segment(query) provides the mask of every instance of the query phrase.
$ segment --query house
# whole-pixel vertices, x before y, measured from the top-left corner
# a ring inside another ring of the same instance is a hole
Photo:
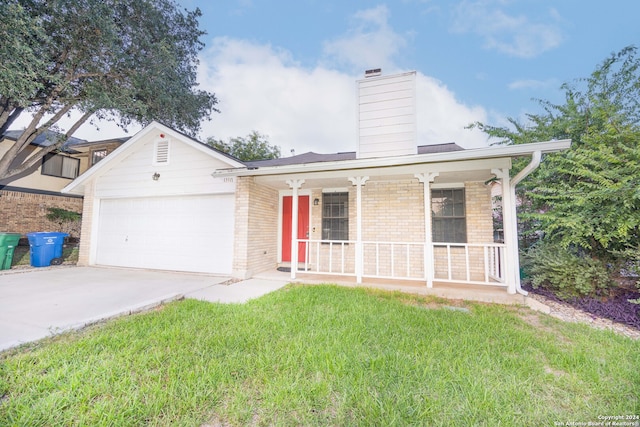
[[[292,280],[301,274],[353,276],[359,284],[365,279],[412,280],[431,288],[436,283],[460,283],[503,287],[508,294],[520,292],[515,207],[515,185],[538,165],[543,155],[569,148],[569,140],[465,150],[452,143],[423,146],[417,145],[415,115],[415,73],[369,77],[358,82],[358,150],[330,155],[307,153],[287,158],[243,163],[158,123],[152,123],[112,153],[109,157],[61,190],[65,193],[85,195],[79,264],[104,265],[213,273],[245,278],[276,268],[289,269]],[[494,243],[491,190],[485,183],[495,177],[501,181],[503,190],[504,243]],[[530,164],[512,178],[510,173],[513,157],[531,156]]]
[[[72,137],[63,144],[60,149],[45,156],[39,164],[13,177],[0,180],[0,230],[23,233],[50,230],[57,225],[46,219],[47,208],[60,208],[80,213],[82,209],[82,196],[63,194],[59,191],[81,174],[107,155],[126,140],[121,138],[90,142]],[[20,155],[20,161],[55,143],[61,135],[51,131],[46,131],[37,137]],[[8,130],[0,141],[0,156],[7,152],[21,134],[22,130]]]

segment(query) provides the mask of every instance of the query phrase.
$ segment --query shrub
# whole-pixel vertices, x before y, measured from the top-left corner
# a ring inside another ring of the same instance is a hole
[[[79,213],[60,208],[56,208],[48,207],[46,218],[50,221],[55,222],[58,226],[58,231],[65,232],[72,236],[79,236],[82,215]]]
[[[541,287],[553,291],[560,299],[568,299],[578,297],[603,295],[614,284],[607,267],[603,261],[589,257],[576,248],[564,248],[558,244],[548,243],[543,241],[530,248],[525,257],[524,266],[531,278],[533,288]]]

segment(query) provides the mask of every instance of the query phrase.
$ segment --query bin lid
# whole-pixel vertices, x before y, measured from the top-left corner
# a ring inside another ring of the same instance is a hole
[[[0,246],[12,246],[16,245],[19,241],[21,234],[17,233],[8,233],[0,232]]]
[[[44,240],[63,238],[69,235],[68,233],[54,232],[34,232],[30,233],[26,234],[30,244],[39,243],[46,241]]]

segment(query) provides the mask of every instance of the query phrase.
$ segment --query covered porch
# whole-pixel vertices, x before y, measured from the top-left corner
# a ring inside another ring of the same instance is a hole
[[[368,284],[434,290],[450,289],[468,295],[480,292],[499,292],[506,295],[527,294],[520,287],[516,218],[515,185],[537,167],[544,152],[558,151],[568,145],[567,140],[513,146],[430,154],[256,167],[214,172],[214,177],[238,177],[236,218],[243,218],[236,226],[237,241],[234,252],[238,270],[243,276],[255,277],[265,272],[286,269],[290,280],[321,280],[359,285]],[[499,182],[504,241],[494,241],[493,208],[490,182]],[[514,177],[510,177],[511,159],[517,156],[531,156],[531,162]]]
[[[494,242],[491,189],[486,183],[500,173],[492,168],[497,162],[467,161],[433,166],[426,172],[419,166],[395,167],[366,171],[367,175],[346,171],[325,176],[302,174],[293,179],[278,177],[255,177],[256,183],[273,187],[281,180],[290,188],[278,188],[282,198],[280,246],[278,266],[290,268],[290,280],[296,280],[302,273],[340,277],[358,284],[379,280],[410,282],[415,285],[433,288],[435,284],[461,284],[499,288],[515,294],[515,288],[509,289],[506,243]],[[501,159],[498,170],[508,175],[511,159]]]

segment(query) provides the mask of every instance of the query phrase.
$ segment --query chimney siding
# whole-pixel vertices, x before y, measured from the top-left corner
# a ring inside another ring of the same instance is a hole
[[[357,158],[365,158],[384,157],[402,155],[417,154],[416,121],[415,71],[413,72],[387,76],[371,77],[357,81],[358,115],[357,119],[358,145]]]

